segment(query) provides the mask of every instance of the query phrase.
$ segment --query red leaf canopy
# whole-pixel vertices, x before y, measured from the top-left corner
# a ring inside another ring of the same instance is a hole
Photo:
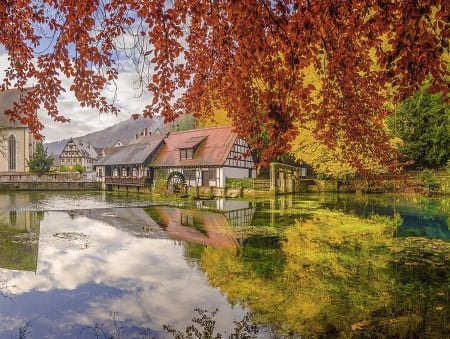
[[[412,94],[427,77],[432,77],[433,91],[448,91],[450,24],[450,1],[444,0],[404,1],[400,0],[341,1],[207,0],[142,1],[132,0],[43,0],[7,0],[0,3],[1,22],[0,41],[9,55],[10,67],[6,70],[1,89],[24,88],[31,78],[36,85],[25,93],[23,101],[7,113],[24,123],[38,136],[43,127],[36,115],[36,108],[43,108],[57,121],[67,121],[57,108],[58,97],[65,91],[61,83],[62,76],[72,79],[71,87],[80,103],[105,113],[118,112],[113,102],[108,102],[102,92],[106,86],[113,85],[125,63],[131,60],[135,65],[143,88],[153,93],[153,101],[141,112],[147,117],[161,113],[168,122],[185,113],[210,114],[209,107],[218,104],[227,110],[237,131],[250,141],[255,150],[260,150],[262,163],[286,151],[298,131],[295,125],[308,120],[317,121],[316,135],[330,147],[340,146],[349,161],[363,171],[365,158],[371,157],[384,166],[395,166],[383,125],[386,102],[397,102]],[[321,86],[313,86],[303,70],[313,66]]]

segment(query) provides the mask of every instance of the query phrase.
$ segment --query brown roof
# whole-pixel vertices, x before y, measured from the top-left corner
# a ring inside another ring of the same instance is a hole
[[[12,121],[10,117],[3,113],[8,109],[12,109],[15,102],[19,103],[22,92],[14,89],[10,89],[0,93],[0,128],[27,128],[23,125],[21,123],[16,121]]]
[[[158,134],[159,135],[150,135],[144,139],[137,143],[131,144],[124,146],[120,146],[114,147],[102,158],[97,162],[97,165],[113,165],[136,164],[143,164],[147,165],[153,152],[157,149],[163,140],[163,136]]]
[[[233,127],[229,126],[225,126],[191,130],[171,133],[168,137],[164,139],[164,144],[152,164],[152,166],[157,167],[198,166],[222,166],[231,150],[237,137],[237,133],[233,132]],[[185,149],[194,148],[193,159],[180,160],[180,149]]]

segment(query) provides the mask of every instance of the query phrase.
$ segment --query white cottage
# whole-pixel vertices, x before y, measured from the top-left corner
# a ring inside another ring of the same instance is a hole
[[[187,186],[220,187],[226,187],[226,178],[255,178],[256,174],[255,163],[248,145],[245,140],[241,138],[233,131],[233,127],[227,126],[206,128],[172,133],[166,137],[160,151],[150,166],[162,175],[170,178],[172,174],[176,173],[182,175],[182,179]]]

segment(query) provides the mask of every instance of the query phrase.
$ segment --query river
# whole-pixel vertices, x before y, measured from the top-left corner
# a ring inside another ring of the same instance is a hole
[[[0,338],[170,338],[189,332],[189,326],[229,336],[235,333],[241,337],[276,338],[324,337],[328,338],[395,337],[401,338],[420,337],[446,338],[450,336],[450,197],[431,199],[418,196],[294,195],[246,200],[223,200],[162,203],[142,196],[129,196],[106,192],[1,192],[0,197]]]

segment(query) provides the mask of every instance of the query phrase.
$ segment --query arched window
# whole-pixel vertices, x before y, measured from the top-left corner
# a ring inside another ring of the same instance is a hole
[[[14,136],[12,135],[11,135],[8,140],[8,169],[11,170],[16,170],[16,140]]]

